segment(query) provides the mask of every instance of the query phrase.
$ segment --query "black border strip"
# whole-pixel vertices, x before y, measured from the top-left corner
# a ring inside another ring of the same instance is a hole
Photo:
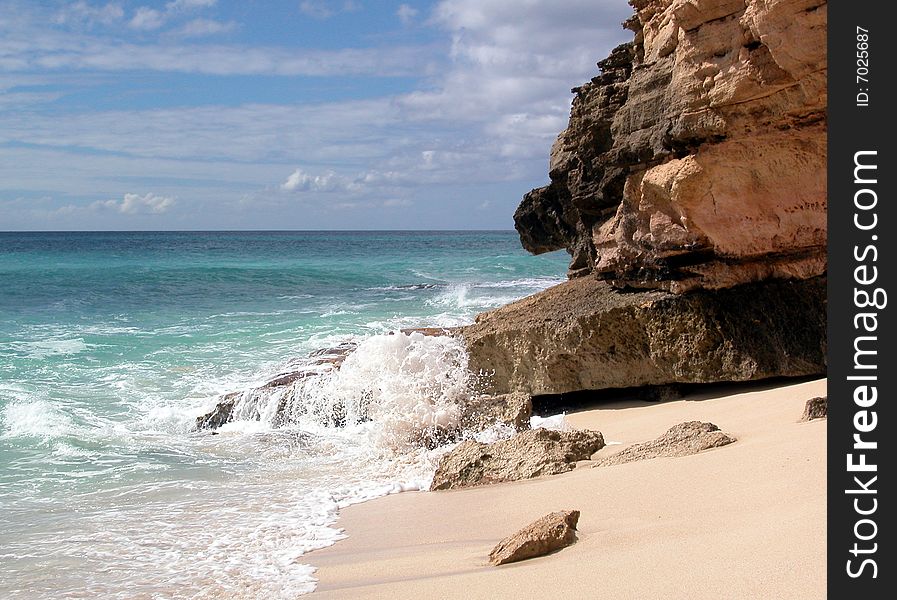
[[[894,128],[896,107],[893,93],[894,49],[897,33],[885,13],[890,3],[859,0],[831,2],[828,7],[828,230],[829,234],[828,349],[828,598],[878,599],[894,597],[897,566],[893,561],[893,497],[881,488],[893,488],[894,426],[895,378],[897,374],[894,346],[895,329],[891,302],[897,302],[897,296],[887,298],[888,292],[896,292],[897,256],[891,251],[897,220],[894,208],[894,140],[887,140],[886,127]]]

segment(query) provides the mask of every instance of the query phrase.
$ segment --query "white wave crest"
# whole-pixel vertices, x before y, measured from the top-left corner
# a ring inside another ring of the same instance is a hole
[[[446,336],[426,336],[418,332],[396,333],[371,336],[361,341],[356,349],[348,355],[338,370],[318,366],[319,372],[299,379],[291,385],[271,388],[257,388],[245,391],[236,400],[231,414],[232,422],[224,431],[259,431],[256,426],[246,427],[238,422],[256,421],[271,426],[285,421],[310,431],[323,427],[363,427],[378,447],[397,449],[415,443],[439,431],[457,426],[460,415],[460,404],[472,393],[466,350],[459,340]]]
[[[8,438],[15,438],[28,437],[46,439],[63,436],[72,431],[75,427],[71,418],[60,410],[50,402],[45,400],[33,400],[29,401],[14,401],[4,406],[0,415],[0,436]]]
[[[72,355],[80,353],[88,349],[89,345],[85,343],[82,338],[76,338],[72,339],[52,339],[15,343],[12,344],[14,349],[23,353],[27,358],[38,359],[43,359],[51,356]]]

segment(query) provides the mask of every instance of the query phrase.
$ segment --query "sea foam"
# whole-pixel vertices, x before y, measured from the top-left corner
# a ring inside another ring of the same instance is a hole
[[[49,401],[40,399],[28,401],[14,401],[2,407],[0,414],[0,436],[8,438],[31,438],[46,439],[58,437],[70,432],[74,429],[74,422],[70,417]]]

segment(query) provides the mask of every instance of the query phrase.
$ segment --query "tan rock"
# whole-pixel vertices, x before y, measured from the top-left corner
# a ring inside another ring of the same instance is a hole
[[[679,295],[656,291],[625,293],[613,289],[608,283],[586,277],[574,279],[476,318],[477,322],[458,331],[467,346],[471,371],[490,374],[481,383],[488,393],[501,394],[518,391],[532,396],[590,390],[672,384],[754,380],[779,376],[799,376],[826,373],[826,288],[824,279],[753,284],[717,291],[700,291]]]
[[[708,449],[722,446],[735,442],[734,438],[719,430],[717,426],[709,422],[691,421],[679,424],[671,428],[661,436],[652,441],[632,445],[620,452],[598,461],[595,466],[609,466],[661,457],[679,457],[691,455]]]
[[[519,431],[529,429],[532,412],[532,400],[528,393],[517,392],[497,395],[476,395],[466,401],[462,407],[461,426],[462,430],[478,432],[495,425],[508,425]]]
[[[493,548],[489,555],[489,560],[491,564],[496,566],[545,555],[575,543],[576,537],[576,528],[580,514],[579,510],[566,510],[552,513],[544,516],[503,540]]]
[[[591,455],[604,446],[603,436],[598,432],[581,430],[566,432],[548,430],[540,428],[519,433],[510,438],[490,444],[481,443],[471,440],[464,441],[442,457],[436,470],[430,490],[443,490],[476,486],[561,473],[574,469],[577,461],[589,459]]]
[[[552,148],[549,185],[526,194],[514,218],[524,247],[536,253],[565,247],[571,254],[570,276],[594,273],[619,287],[658,288],[680,293],[697,288],[717,289],[765,279],[806,279],[826,272],[826,2],[822,0],[631,0],[637,15],[625,24],[635,32],[633,43],[616,49],[608,60],[599,63],[603,73],[577,89],[568,126]]]
[[[636,263],[639,269],[659,270],[680,264],[679,270],[689,276],[667,281],[661,286],[678,293],[696,287],[713,288],[730,287],[738,283],[773,278],[807,278],[826,271],[826,180],[818,173],[818,162],[825,154],[825,137],[809,130],[784,139],[779,135],[754,136],[750,139],[710,145],[682,159],[675,159],[628,177],[622,201],[614,217],[597,228],[592,239],[600,257],[595,268],[600,272],[614,273],[622,286]],[[701,254],[703,261],[687,264]],[[726,270],[737,276],[726,277]]]

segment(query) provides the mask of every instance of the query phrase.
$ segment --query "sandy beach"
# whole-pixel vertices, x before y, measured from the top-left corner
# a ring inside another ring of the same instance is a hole
[[[627,445],[655,438],[677,423],[690,420],[710,421],[738,439],[736,443],[688,457],[656,459],[594,469],[587,460],[569,474],[458,491],[398,494],[342,510],[338,525],[346,530],[349,539],[301,558],[318,567],[319,586],[313,598],[548,598],[677,599],[764,598],[812,599],[826,597],[826,421],[800,422],[806,399],[826,393],[826,379],[798,382],[783,382],[717,387],[668,402],[616,401],[567,415],[572,427],[601,430],[609,444],[592,459],[618,452]],[[485,556],[499,540],[546,513],[563,509],[581,510],[577,543],[552,555],[501,567],[489,567]]]

